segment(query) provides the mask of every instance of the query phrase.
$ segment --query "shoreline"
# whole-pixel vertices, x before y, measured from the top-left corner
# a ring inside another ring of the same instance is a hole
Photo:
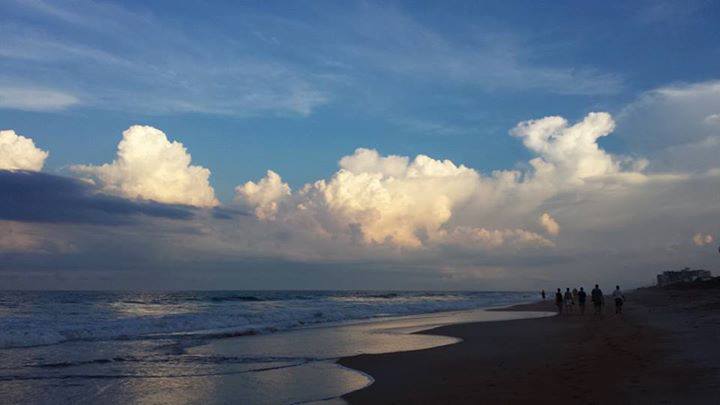
[[[594,316],[590,306],[584,316],[574,314],[532,319],[456,324],[429,329],[416,333],[454,337],[462,340],[452,345],[415,351],[353,356],[340,359],[337,364],[371,375],[374,384],[341,396],[351,403],[539,403],[554,401],[593,403],[713,403],[720,393],[720,350],[714,342],[720,319],[713,311],[720,302],[716,290],[683,292],[655,289],[639,289],[629,294],[624,315],[614,315],[612,305],[606,305],[604,315]],[[556,311],[552,300],[530,304],[521,304],[491,311]]]

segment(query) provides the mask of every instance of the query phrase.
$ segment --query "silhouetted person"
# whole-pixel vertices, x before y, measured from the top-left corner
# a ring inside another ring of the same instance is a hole
[[[562,314],[563,310],[563,296],[559,287],[555,295],[555,302],[558,309],[559,314]]]
[[[581,315],[584,315],[585,309],[586,299],[587,295],[582,286],[580,289],[578,293],[578,302]]]
[[[564,301],[566,308],[570,311],[572,311],[572,307],[574,304],[573,297],[571,292],[569,288],[567,288],[565,293],[564,296]]]
[[[595,314],[600,314],[602,311],[603,301],[604,299],[603,294],[598,285],[596,284],[594,289],[591,292],[591,299],[593,303]]]
[[[612,295],[614,299],[615,305],[615,313],[617,314],[621,314],[622,312],[622,308],[624,301],[624,296],[619,286],[616,286],[616,288]]]
[[[542,301],[543,300],[547,299],[546,298],[546,294],[544,290],[544,288],[541,292]]]

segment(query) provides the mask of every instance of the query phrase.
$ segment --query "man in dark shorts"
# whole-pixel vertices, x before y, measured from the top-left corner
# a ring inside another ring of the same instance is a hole
[[[578,302],[581,315],[584,315],[587,295],[583,287],[580,287],[580,289],[578,293]]]
[[[595,310],[595,314],[601,314],[604,297],[602,291],[600,290],[598,285],[596,284],[594,289],[592,290],[591,294],[591,298]]]
[[[558,309],[559,314],[562,314],[563,306],[563,295],[560,288],[558,288],[556,293],[555,296],[555,302]]]

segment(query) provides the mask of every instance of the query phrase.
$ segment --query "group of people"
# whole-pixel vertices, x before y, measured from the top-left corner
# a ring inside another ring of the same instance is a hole
[[[582,286],[580,289],[575,288],[571,291],[568,287],[563,295],[562,291],[558,287],[555,297],[555,303],[560,314],[564,312],[569,313],[573,312],[577,303],[580,314],[584,315],[586,306],[587,294]],[[604,303],[604,295],[597,283],[590,296],[594,309],[595,314],[602,314]],[[612,295],[615,305],[615,314],[621,314],[625,298],[618,285]],[[541,290],[541,295],[544,301],[546,298],[545,290]]]

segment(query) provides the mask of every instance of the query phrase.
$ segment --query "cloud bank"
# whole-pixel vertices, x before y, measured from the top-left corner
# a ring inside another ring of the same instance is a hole
[[[253,287],[268,288],[321,285],[378,288],[377,277],[382,277],[384,288],[533,288],[562,280],[647,284],[655,272],[675,267],[706,266],[718,251],[711,248],[720,229],[712,225],[720,213],[717,197],[720,169],[717,159],[706,161],[692,172],[664,165],[658,153],[706,138],[678,139],[649,152],[649,158],[614,154],[600,146],[599,140],[626,126],[627,111],[616,119],[608,113],[595,112],[573,121],[555,115],[521,122],[508,132],[526,147],[531,156],[511,169],[484,173],[458,162],[425,155],[410,156],[384,155],[373,149],[361,148],[339,159],[336,173],[294,188],[272,169],[260,180],[242,182],[235,189],[235,202],[222,207],[214,196],[207,169],[192,165],[191,157],[181,143],[170,141],[160,130],[136,125],[124,132],[115,161],[101,166],[74,166],[75,173],[91,182],[20,170],[0,172],[0,192],[7,197],[0,209],[0,225],[10,232],[0,240],[0,251],[11,252],[0,268],[78,268],[92,266],[123,269],[149,265],[165,269],[165,276],[174,279],[176,270],[196,280],[197,263],[227,274],[228,279],[259,280]],[[715,124],[709,110],[693,113],[688,129]],[[671,100],[674,106],[695,107],[698,86]],[[113,246],[138,255],[134,262],[107,260],[119,256]],[[683,108],[663,112],[685,117]],[[658,106],[655,100],[642,110],[644,114]],[[44,252],[42,257],[19,253]]]
[[[2,130],[0,133],[0,170],[25,170],[38,171],[42,170],[45,160],[50,153],[36,147],[32,139],[17,134],[12,130]]]
[[[200,166],[191,165],[191,156],[181,142],[169,141],[164,132],[149,126],[135,125],[123,132],[123,138],[118,145],[117,157],[113,162],[99,166],[85,165],[76,165],[71,168],[75,173],[86,176],[97,182],[103,192],[131,199],[144,199],[170,204],[183,204],[202,207],[213,207],[219,204],[209,183],[210,170]]]
[[[324,237],[345,239],[370,245],[389,245],[405,248],[420,248],[447,244],[490,249],[513,245],[553,247],[556,243],[537,232],[542,231],[550,237],[558,237],[560,230],[558,223],[542,206],[549,200],[571,190],[596,189],[612,185],[617,188],[650,180],[642,171],[647,163],[643,160],[613,156],[599,147],[597,140],[613,131],[615,123],[609,113],[591,113],[572,126],[564,118],[556,116],[522,122],[511,131],[512,135],[521,138],[525,146],[538,156],[529,161],[527,170],[497,171],[486,177],[475,170],[448,160],[439,160],[423,155],[412,158],[392,155],[383,157],[375,150],[361,148],[339,160],[340,169],[330,178],[307,184],[294,193],[273,170],[257,183],[249,182],[236,188],[236,200],[252,208],[259,219],[277,221],[293,227],[302,227]]]
[[[420,155],[411,161],[406,157],[393,156],[381,157],[377,151],[360,148],[353,155],[344,157],[340,161],[340,169],[332,178],[308,184],[292,196],[287,185],[281,186],[281,178],[273,172],[256,184],[250,183],[238,188],[237,199],[255,208],[259,218],[268,218],[264,214],[270,207],[276,212],[281,205],[279,216],[280,220],[311,228],[320,233],[355,238],[369,244],[389,243],[407,247],[419,247],[425,241],[442,239],[447,232],[441,227],[451,217],[453,209],[467,200],[477,187],[479,174],[473,170],[447,160],[443,161]],[[283,192],[267,192],[269,188]]]

